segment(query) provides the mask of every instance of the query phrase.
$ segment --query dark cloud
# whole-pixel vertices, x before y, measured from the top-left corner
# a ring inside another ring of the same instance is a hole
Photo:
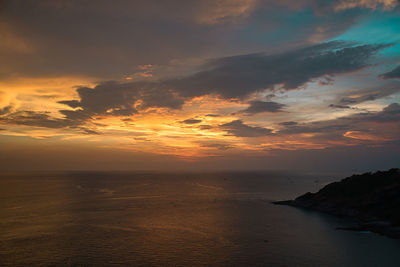
[[[80,107],[81,105],[80,101],[74,100],[68,100],[64,101],[59,101],[58,103],[66,105],[71,107],[74,108]]]
[[[131,84],[124,84],[113,82],[108,82],[97,85],[95,88],[82,87],[78,88],[77,92],[80,98],[79,102],[75,100],[63,101],[58,102],[74,108],[80,107],[86,112],[92,114],[100,114],[121,115],[131,115],[137,112],[133,105],[136,100],[138,100],[139,88],[135,87]]]
[[[397,103],[393,103],[383,109],[383,112],[391,114],[399,114],[400,112],[400,105]]]
[[[258,113],[267,112],[281,112],[285,105],[280,103],[274,102],[253,101],[252,101],[249,102],[250,106],[246,109],[239,112],[241,113],[254,114]]]
[[[64,114],[70,118],[74,117],[81,118],[89,118],[94,115],[130,116],[139,112],[139,110],[143,110],[152,107],[161,107],[176,109],[182,107],[184,100],[171,90],[165,89],[158,89],[157,86],[152,83],[147,82],[119,83],[111,81],[112,82],[101,83],[93,88],[85,87],[80,87],[76,90],[81,100],[73,100],[59,101],[58,103],[64,104],[74,108],[80,108],[83,110],[71,111],[66,114]],[[134,107],[135,102],[137,105]]]
[[[369,123],[374,122],[400,122],[400,105],[397,103],[392,103],[378,112],[363,112],[331,120],[319,121],[308,123],[298,124],[300,123],[290,124],[280,124],[286,127],[277,134],[288,134],[311,133],[327,134],[331,137],[338,136],[342,136],[346,131],[355,130],[365,132],[369,132],[373,126]]]
[[[191,118],[192,119],[187,119],[180,122],[187,124],[196,124],[202,122],[202,121],[201,119],[197,119]]]
[[[285,122],[281,122],[280,125],[287,126],[291,126],[299,124],[298,123],[294,121],[289,121]]]
[[[229,0],[215,1],[211,0],[195,1],[161,0],[133,1],[115,0],[112,5],[106,0],[89,1],[39,0],[4,0],[4,7],[2,11],[2,20],[6,37],[19,42],[1,54],[5,69],[1,74],[6,76],[12,73],[23,73],[27,75],[36,75],[85,74],[98,77],[114,77],[131,71],[133,62],[138,65],[150,64],[163,65],[167,64],[172,60],[180,60],[194,56],[203,58],[215,55],[226,55],[239,54],[245,51],[259,51],[263,50],[276,51],[301,46],[317,41],[328,40],[352,26],[356,18],[360,16],[360,12],[333,12],[333,1],[300,0],[295,2],[266,0],[260,1],[237,1],[233,3]],[[309,10],[302,20],[296,20],[296,23],[287,23],[287,18],[299,10]],[[241,30],[243,26],[251,27],[255,38],[243,34]],[[277,38],[273,33],[278,30],[282,34],[282,38]]]
[[[100,135],[101,133],[97,131],[86,128],[81,128],[84,132],[85,133],[91,135]]]
[[[208,130],[213,129],[213,126],[209,125],[201,125],[200,124],[199,129],[204,130]]]
[[[397,103],[393,103],[380,110],[382,111],[376,112],[366,112],[356,113],[356,114],[345,117],[339,118],[336,120],[340,120],[347,123],[348,124],[350,128],[355,127],[360,124],[364,123],[375,122],[400,122],[400,105]]]
[[[89,127],[81,126],[90,118],[85,115],[81,115],[80,111],[61,110],[60,113],[65,114],[64,118],[55,118],[50,116],[48,112],[21,111],[8,114],[6,117],[0,117],[0,123],[7,124],[23,125],[28,126],[49,128],[58,129],[63,128],[67,128],[79,130],[86,134],[94,135],[98,135],[102,134],[94,129],[87,128]]]
[[[400,78],[400,66],[397,66],[396,68],[389,72],[379,75],[380,78],[385,79],[395,79]]]
[[[200,146],[203,147],[210,148],[214,148],[220,150],[227,150],[233,148],[233,146],[228,144],[214,143],[201,143]]]
[[[51,128],[55,128],[74,127],[78,126],[79,122],[78,124],[76,120],[71,119],[55,118],[51,117],[48,113],[44,112],[24,111],[17,111],[19,112],[12,113],[5,117],[0,117],[0,123],[12,124],[32,126]]]
[[[343,109],[351,109],[351,107],[347,105],[332,104],[331,104],[328,106],[332,108]]]
[[[11,112],[12,106],[8,105],[10,106],[5,106],[4,108],[0,108],[0,115],[4,115]]]
[[[296,89],[313,79],[323,76],[339,74],[357,70],[368,66],[368,60],[379,51],[389,46],[385,44],[373,45],[365,45],[355,46],[351,44],[343,42],[336,41],[316,45],[296,50],[274,55],[258,54],[253,54],[229,57],[212,60],[208,66],[208,70],[201,71],[193,75],[179,79],[174,79],[165,81],[162,86],[168,88],[172,88],[184,96],[191,97],[214,93],[226,98],[243,98],[254,92],[271,89],[276,85],[281,85],[287,90],[291,90]]]
[[[385,107],[381,112],[375,113],[373,113],[368,116],[369,115],[364,116],[360,116],[359,120],[369,120],[379,122],[400,122],[400,105],[397,103],[393,103]]]
[[[73,124],[79,125],[84,123],[87,121],[91,120],[92,118],[91,114],[83,110],[60,110],[59,112],[65,116],[65,119],[68,123],[69,121],[71,125],[75,125]]]
[[[319,121],[315,122],[289,125],[285,125],[286,129],[281,130],[278,134],[291,134],[312,133],[330,133],[343,132],[348,130],[352,127],[351,126],[348,122],[341,121],[343,120],[337,119],[339,120]]]
[[[263,136],[272,135],[272,131],[271,129],[255,126],[250,126],[246,124],[244,124],[242,120],[234,120],[234,121],[220,125],[219,127],[230,134],[239,137],[258,137]]]
[[[356,97],[346,97],[341,99],[340,102],[340,103],[353,104],[357,104],[368,101],[373,101],[379,98],[379,94],[367,94],[365,95],[364,95]]]
[[[139,65],[154,63],[164,64],[173,59],[182,58],[212,50],[214,46],[221,47],[222,40],[216,42],[218,35],[222,29],[206,27],[202,24],[197,23],[198,12],[206,15],[207,10],[216,8],[218,4],[213,1],[208,2],[184,3],[180,1],[142,1],[138,2],[122,1],[115,1],[112,5],[107,1],[101,0],[94,2],[79,1],[15,0],[10,1],[6,0],[2,12],[2,20],[12,35],[23,36],[22,40],[28,51],[31,45],[35,48],[35,52],[21,62],[19,54],[4,54],[12,70],[37,75],[82,73],[99,76],[122,74],[132,69],[132,63]],[[223,27],[226,31],[231,27]]]
[[[342,105],[345,106],[350,105],[354,105],[369,101],[373,101],[389,96],[398,92],[400,92],[400,86],[398,83],[394,83],[389,85],[381,86],[378,88],[363,88],[355,90],[352,90],[348,92],[348,96],[343,96],[338,102],[338,103],[332,105],[338,105],[338,106]],[[358,96],[353,96],[353,95],[357,95]]]

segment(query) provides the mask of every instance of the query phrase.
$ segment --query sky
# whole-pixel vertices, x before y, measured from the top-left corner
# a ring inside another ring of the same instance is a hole
[[[280,170],[318,172],[339,172],[364,171],[400,167],[400,2],[396,0],[195,0],[191,1],[163,0],[108,1],[103,0],[4,0],[0,2],[0,169],[5,171],[26,170],[261,170]]]

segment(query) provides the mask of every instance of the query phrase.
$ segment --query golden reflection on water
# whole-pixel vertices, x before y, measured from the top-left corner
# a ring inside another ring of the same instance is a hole
[[[37,263],[43,261],[71,263],[77,260],[84,263],[95,262],[103,257],[111,264],[115,264],[122,259],[126,262],[156,265],[161,263],[174,265],[181,262],[194,263],[219,261],[223,262],[228,258],[230,249],[234,244],[224,237],[228,228],[226,222],[231,221],[229,212],[223,204],[215,205],[216,200],[224,197],[225,193],[221,186],[187,182],[173,185],[158,181],[154,183],[133,183],[125,178],[116,183],[111,176],[107,179],[84,179],[80,176],[74,177],[54,177],[49,176],[37,179],[32,183],[15,179],[2,179],[2,195],[7,201],[2,202],[2,214],[0,223],[4,226],[0,236],[5,254],[13,254],[12,246],[19,242],[31,247],[35,252],[27,251],[20,247],[16,252],[25,256],[26,264],[30,259]],[[24,257],[17,259],[23,263]]]

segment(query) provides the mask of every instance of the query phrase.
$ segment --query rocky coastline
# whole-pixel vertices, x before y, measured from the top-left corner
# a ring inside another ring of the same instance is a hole
[[[359,175],[353,175],[338,182],[334,182],[327,185],[314,194],[309,192],[292,200],[276,201],[272,204],[281,205],[286,205],[304,209],[313,210],[339,216],[349,217],[354,219],[355,225],[348,227],[339,227],[338,230],[362,231],[369,231],[393,238],[400,238],[400,169],[391,169],[387,171],[380,171],[373,173],[366,173]]]

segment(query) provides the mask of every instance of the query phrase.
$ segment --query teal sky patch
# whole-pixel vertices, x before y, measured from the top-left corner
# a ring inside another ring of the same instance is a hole
[[[344,33],[332,39],[333,40],[337,40],[354,41],[360,43],[394,43],[394,46],[391,47],[380,52],[380,54],[384,56],[400,56],[400,16],[396,14],[385,12],[374,12],[362,20],[357,24],[353,27]]]

